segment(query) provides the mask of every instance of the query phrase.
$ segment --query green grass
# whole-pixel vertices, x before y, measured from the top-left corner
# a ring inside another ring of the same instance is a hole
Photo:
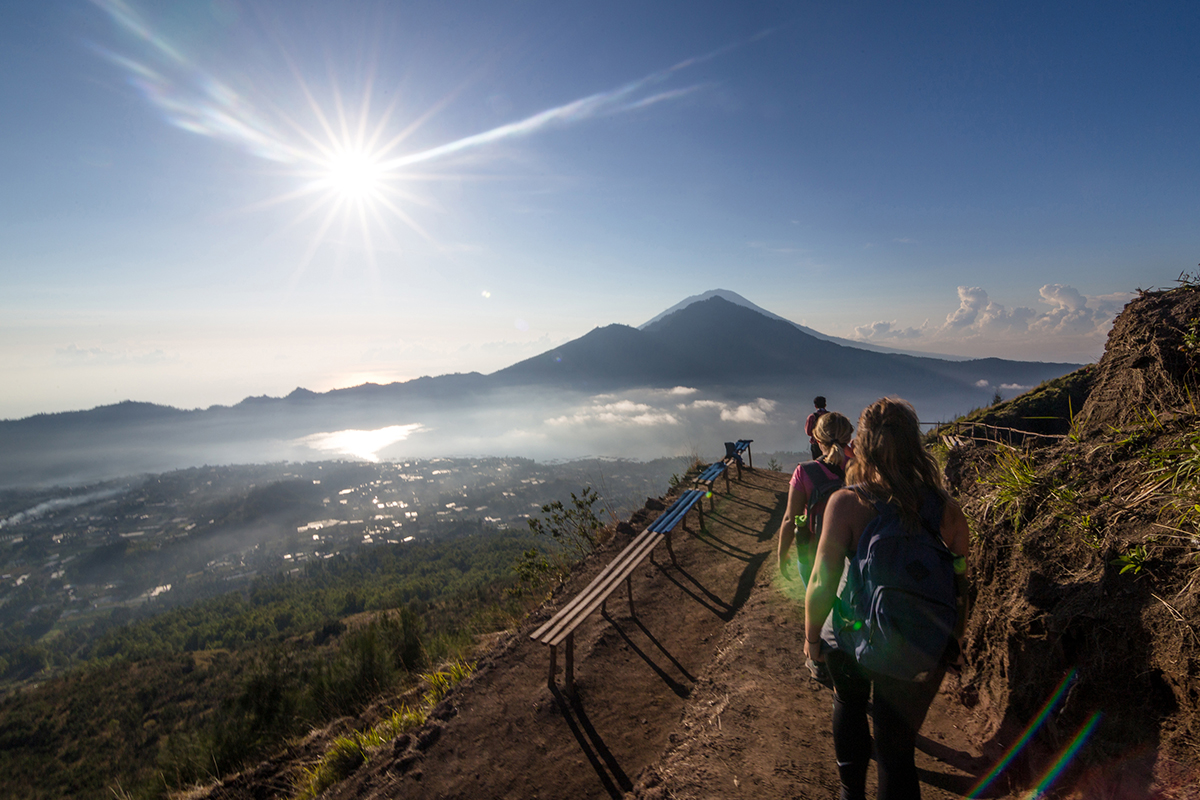
[[[404,733],[418,728],[425,723],[429,710],[441,700],[455,686],[474,672],[475,665],[461,661],[451,662],[444,670],[421,674],[420,679],[427,685],[419,708],[413,708],[403,705],[382,722],[365,731],[357,731],[334,739],[328,750],[312,767],[303,769],[296,786],[296,800],[306,800],[316,797],[328,788],[345,779],[361,766],[369,761],[373,752]]]
[[[1032,501],[1035,487],[1037,483],[1037,476],[1032,457],[1028,454],[1015,448],[1001,445],[997,451],[995,468],[979,481],[994,490],[985,509],[989,515],[992,509],[997,509],[1003,517],[1007,517],[1012,523],[1014,530],[1019,530]]]

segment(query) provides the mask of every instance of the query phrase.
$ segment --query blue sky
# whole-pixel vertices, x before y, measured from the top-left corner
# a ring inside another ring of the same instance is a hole
[[[1196,266],[1200,211],[1200,8],[1186,3],[381,2],[60,0],[8,2],[0,13],[0,419],[135,399],[193,408],[304,387],[314,390],[470,370],[490,372],[611,322],[638,325],[687,296],[720,287],[827,334],[934,352],[1083,362],[1099,358],[1110,319],[1138,288],[1162,287]]]

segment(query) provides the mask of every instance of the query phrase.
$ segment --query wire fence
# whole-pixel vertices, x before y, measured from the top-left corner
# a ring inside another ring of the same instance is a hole
[[[1026,443],[1030,438],[1058,441],[1068,438],[1070,434],[1049,434],[973,421],[956,420],[951,422],[927,423],[920,423],[931,426],[931,430],[936,431],[944,439],[956,439],[990,443],[999,442],[1010,445]],[[1059,419],[1052,417],[1037,417],[1031,419]]]

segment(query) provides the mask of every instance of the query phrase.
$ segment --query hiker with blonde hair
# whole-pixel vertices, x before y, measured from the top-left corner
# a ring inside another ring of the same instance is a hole
[[[867,708],[873,720],[880,800],[920,798],[920,785],[913,757],[917,734],[942,680],[948,662],[957,657],[957,640],[965,614],[966,557],[969,549],[969,525],[959,505],[945,492],[937,463],[922,445],[917,415],[910,404],[896,398],[883,398],[862,411],[847,487],[830,496],[806,597],[805,654],[809,659],[826,664],[834,686],[833,737],[841,785],[840,800],[865,800],[866,775],[872,751]]]
[[[791,567],[796,565],[799,577],[806,585],[814,559],[825,503],[832,492],[844,484],[845,470],[853,455],[850,443],[854,430],[849,420],[839,412],[825,412],[820,416],[812,434],[820,444],[822,454],[819,459],[798,464],[790,480],[787,510],[779,532],[777,554],[780,572],[787,579],[792,579]],[[796,546],[796,560],[790,562],[786,556],[794,541]]]

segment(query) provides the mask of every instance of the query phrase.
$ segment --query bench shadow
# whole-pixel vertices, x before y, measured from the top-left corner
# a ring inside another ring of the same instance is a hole
[[[617,620],[606,610],[601,614],[611,625],[614,630],[619,634],[629,648],[649,666],[678,697],[686,699],[690,694],[690,688],[681,683],[666,672],[662,667],[634,642]],[[643,632],[646,636],[685,678],[694,683],[695,679],[661,644],[646,628],[636,616],[631,619]]]
[[[715,522],[719,522],[721,526],[726,528],[736,534],[740,534],[750,536],[757,536],[760,532],[742,523],[731,519],[718,511],[711,511],[706,513],[704,529],[706,533],[713,527],[711,523]]]
[[[662,565],[655,563],[664,576],[686,594],[711,611],[724,622],[729,622],[748,599],[757,579],[758,574],[770,553],[763,552],[746,559],[746,566],[738,580],[733,596],[729,601],[725,601],[702,584],[682,567],[676,565],[673,570],[687,579],[695,587],[695,591],[683,583]]]
[[[632,783],[591,723],[578,698],[568,699],[557,686],[551,686],[550,689],[565,720],[585,756],[593,768],[609,796],[617,800],[633,788]]]
[[[694,587],[696,591],[681,582],[667,569],[667,565],[653,561],[653,566],[657,567],[666,579],[672,582],[682,591],[702,606],[724,621],[728,622],[735,610],[725,601],[706,587],[699,583],[696,579],[680,566],[676,565],[673,569],[689,580]]]
[[[746,561],[753,557],[753,553],[728,542],[712,533],[710,528],[706,527],[702,532],[687,531],[696,540],[711,547],[728,556],[741,560]]]
[[[724,493],[720,495],[723,502],[727,502],[732,503],[746,507],[766,511],[772,511],[772,507],[748,500],[732,493]]]
[[[786,503],[781,503],[772,509],[763,508],[771,512],[762,528],[752,528],[745,524],[731,519],[720,511],[708,512],[708,516],[714,521],[718,521],[732,532],[753,537],[756,542],[760,543],[768,541],[773,538],[779,529],[786,511]],[[706,532],[712,526],[706,525]]]

